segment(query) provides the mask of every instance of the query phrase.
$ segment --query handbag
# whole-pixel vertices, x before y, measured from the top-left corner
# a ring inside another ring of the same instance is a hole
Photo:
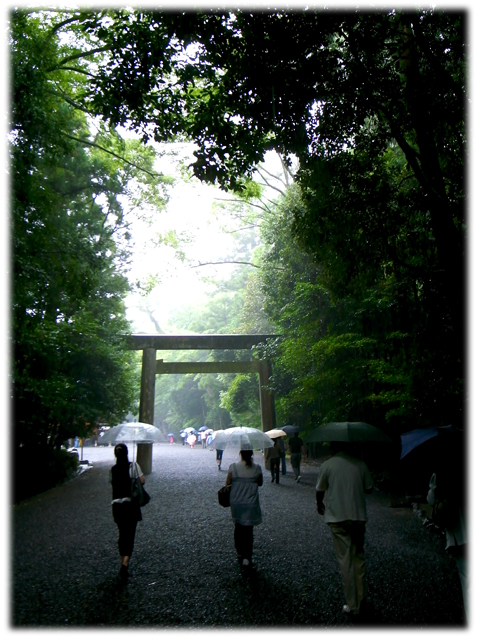
[[[138,472],[136,464],[133,468],[134,470],[134,476],[131,480],[131,499],[133,503],[138,505],[138,506],[142,507],[149,503],[150,497],[146,490],[144,488],[138,475],[136,475]]]
[[[219,504],[223,507],[229,507],[230,505],[230,486],[223,485],[218,491],[218,500]]]

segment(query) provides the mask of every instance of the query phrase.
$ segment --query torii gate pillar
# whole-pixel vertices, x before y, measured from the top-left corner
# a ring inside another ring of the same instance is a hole
[[[152,348],[145,348],[143,351],[142,361],[141,384],[139,415],[139,421],[153,425],[154,417],[155,391],[156,361],[156,349]],[[137,461],[141,468],[144,474],[150,474],[152,470],[152,444],[148,444],[144,443],[137,446]]]
[[[218,334],[169,336],[160,334],[150,335],[129,335],[127,339],[128,344],[127,348],[138,350],[143,350],[139,417],[139,421],[153,424],[155,398],[156,350],[183,350],[187,349],[200,350],[251,349],[260,343],[264,343],[271,338],[277,338],[278,336],[264,334],[240,335]],[[262,427],[263,431],[267,431],[275,427],[276,423],[274,400],[273,395],[264,388],[268,385],[271,374],[271,365],[269,361],[255,362],[201,363],[202,366],[209,365],[218,366],[220,372],[223,365],[236,367],[240,365],[247,365],[252,367],[251,371],[258,370]],[[152,444],[142,444],[138,446],[137,460],[145,474],[151,473],[152,467]],[[164,372],[162,364],[160,372]],[[174,363],[180,365],[187,363]]]

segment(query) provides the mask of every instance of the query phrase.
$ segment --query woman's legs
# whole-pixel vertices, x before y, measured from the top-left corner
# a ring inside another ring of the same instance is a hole
[[[247,526],[236,523],[234,530],[234,541],[236,550],[240,561],[246,559],[251,563],[253,551],[253,526]]]
[[[270,462],[270,465],[272,481],[276,480],[276,483],[279,483],[280,460],[280,459],[281,458],[272,458]]]
[[[133,509],[131,503],[113,504],[113,516],[118,528],[119,533],[118,544],[122,567],[128,568],[129,559],[133,552],[137,523],[137,519]]]

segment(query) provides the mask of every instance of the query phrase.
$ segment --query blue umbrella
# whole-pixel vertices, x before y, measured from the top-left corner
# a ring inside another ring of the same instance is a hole
[[[203,426],[201,427],[200,427],[198,431],[200,432],[208,430],[208,427],[207,426]]]
[[[450,433],[454,433],[454,428],[451,424],[447,426],[423,428],[416,429],[403,434],[400,436],[402,445],[400,459],[404,458],[404,457],[420,445],[437,436]]]
[[[173,433],[168,433],[167,436],[169,437],[173,437],[176,435]]]

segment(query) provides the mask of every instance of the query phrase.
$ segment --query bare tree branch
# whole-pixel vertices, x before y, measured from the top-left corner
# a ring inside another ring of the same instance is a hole
[[[226,261],[201,263],[197,265],[193,265],[189,268],[195,268],[212,265],[235,264],[242,264],[251,266],[260,269],[262,268],[262,266],[250,262],[238,261],[234,261],[224,260]],[[285,269],[281,267],[272,267],[275,269],[280,271],[284,271]]]
[[[262,171],[268,175],[276,180],[277,180],[283,184],[285,184],[285,182],[278,176],[268,171],[264,165],[258,165],[256,168],[257,172],[261,168]],[[264,176],[261,177],[265,180]],[[283,160],[282,163],[283,165]]]
[[[246,204],[249,206],[253,207],[270,212],[270,210],[262,201],[262,204],[257,204],[249,202],[247,203],[242,200],[238,199],[230,199],[218,198],[214,198],[214,200],[216,200],[220,202],[230,202],[242,204]]]
[[[119,159],[126,164],[147,174],[154,178],[164,177],[162,176],[164,175],[159,173],[150,171],[131,162],[127,160],[123,157],[116,153],[101,146],[96,143],[70,135],[65,133],[65,136],[82,144],[99,149],[110,155]]]
[[[284,195],[284,191],[273,185],[269,183],[267,179],[262,174],[263,169],[261,170],[257,166],[257,171],[260,175],[264,181],[267,185],[268,186],[278,192],[282,195]]]
[[[252,224],[252,225],[229,231],[223,231],[226,233],[231,234],[236,233],[240,231],[257,228],[260,225],[254,224]]]
[[[243,264],[251,266],[257,268],[261,269],[261,265],[257,265],[253,263],[249,262],[241,261],[234,261],[224,260],[226,261],[201,263],[196,265],[193,265],[189,268],[195,268],[212,265],[233,264]]]
[[[99,48],[69,56],[62,60],[61,60],[59,64],[54,66],[46,69],[46,73],[56,70],[62,69],[66,63],[76,60],[89,57],[97,53],[100,53],[111,50],[110,44],[109,46],[99,47]]]

